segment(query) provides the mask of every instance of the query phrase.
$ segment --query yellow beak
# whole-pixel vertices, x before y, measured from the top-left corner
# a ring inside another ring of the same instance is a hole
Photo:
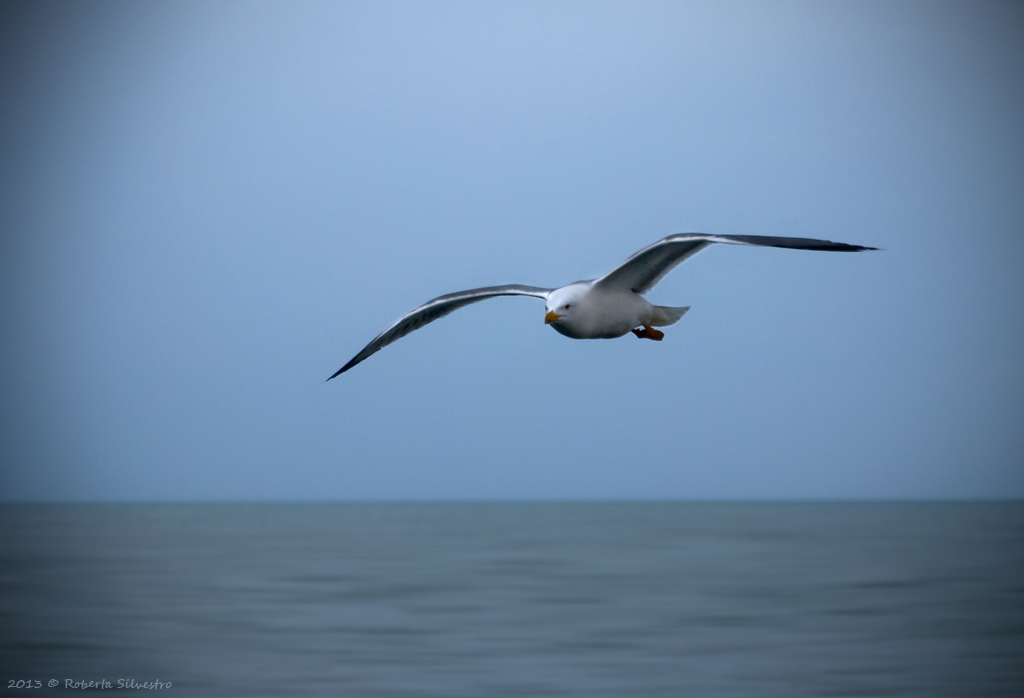
[[[545,324],[549,324],[558,320],[559,320],[560,316],[553,311],[548,311],[545,317]]]

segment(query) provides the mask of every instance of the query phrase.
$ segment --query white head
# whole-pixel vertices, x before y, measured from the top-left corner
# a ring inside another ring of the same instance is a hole
[[[585,304],[585,296],[590,287],[589,281],[566,286],[555,290],[547,297],[546,306],[545,324],[549,324],[559,333],[569,336],[578,336],[581,316],[583,312],[581,306]]]

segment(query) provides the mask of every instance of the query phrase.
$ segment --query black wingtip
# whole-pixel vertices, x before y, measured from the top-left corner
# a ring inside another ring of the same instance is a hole
[[[355,358],[349,362],[327,379],[329,381],[335,378],[353,367],[363,359],[356,360]]]
[[[851,252],[876,251],[880,248],[821,240],[810,240],[805,244],[784,245],[798,249],[824,251]],[[799,241],[801,239],[797,238],[795,240]]]
[[[760,236],[748,235],[724,235],[719,237],[757,246],[763,246],[803,250],[818,251],[850,252],[875,251],[879,248],[837,242],[821,239],[793,237]]]
[[[879,250],[879,248],[874,247],[828,241],[816,241],[824,244],[819,248],[828,251],[845,251],[850,252],[873,251]]]

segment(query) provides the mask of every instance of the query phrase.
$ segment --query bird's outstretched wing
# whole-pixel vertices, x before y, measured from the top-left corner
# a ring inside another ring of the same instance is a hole
[[[619,290],[627,289],[643,295],[656,285],[670,270],[683,261],[713,243],[776,247],[793,249],[850,252],[872,250],[876,248],[805,238],[740,235],[709,235],[697,233],[683,233],[669,236],[650,245],[635,253],[614,270],[594,282],[595,286]]]
[[[553,289],[512,284],[474,289],[444,295],[431,300],[401,317],[370,342],[367,346],[327,380],[330,380],[347,371],[384,347],[431,322],[443,317],[464,306],[497,296],[530,296],[546,299]]]

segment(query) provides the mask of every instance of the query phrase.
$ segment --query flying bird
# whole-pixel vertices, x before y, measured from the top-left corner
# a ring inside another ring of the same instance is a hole
[[[561,334],[576,339],[607,339],[620,337],[631,332],[639,338],[661,341],[665,333],[653,328],[673,325],[688,311],[690,307],[673,307],[655,306],[643,298],[667,273],[680,263],[713,243],[809,250],[852,252],[872,250],[876,248],[805,238],[742,235],[711,235],[696,233],[683,233],[666,237],[638,251],[612,271],[598,279],[580,281],[555,289],[513,284],[480,288],[443,295],[427,302],[398,319],[327,380],[332,379],[352,368],[386,346],[414,331],[467,305],[499,296],[528,296],[543,299],[547,305],[544,322]]]

